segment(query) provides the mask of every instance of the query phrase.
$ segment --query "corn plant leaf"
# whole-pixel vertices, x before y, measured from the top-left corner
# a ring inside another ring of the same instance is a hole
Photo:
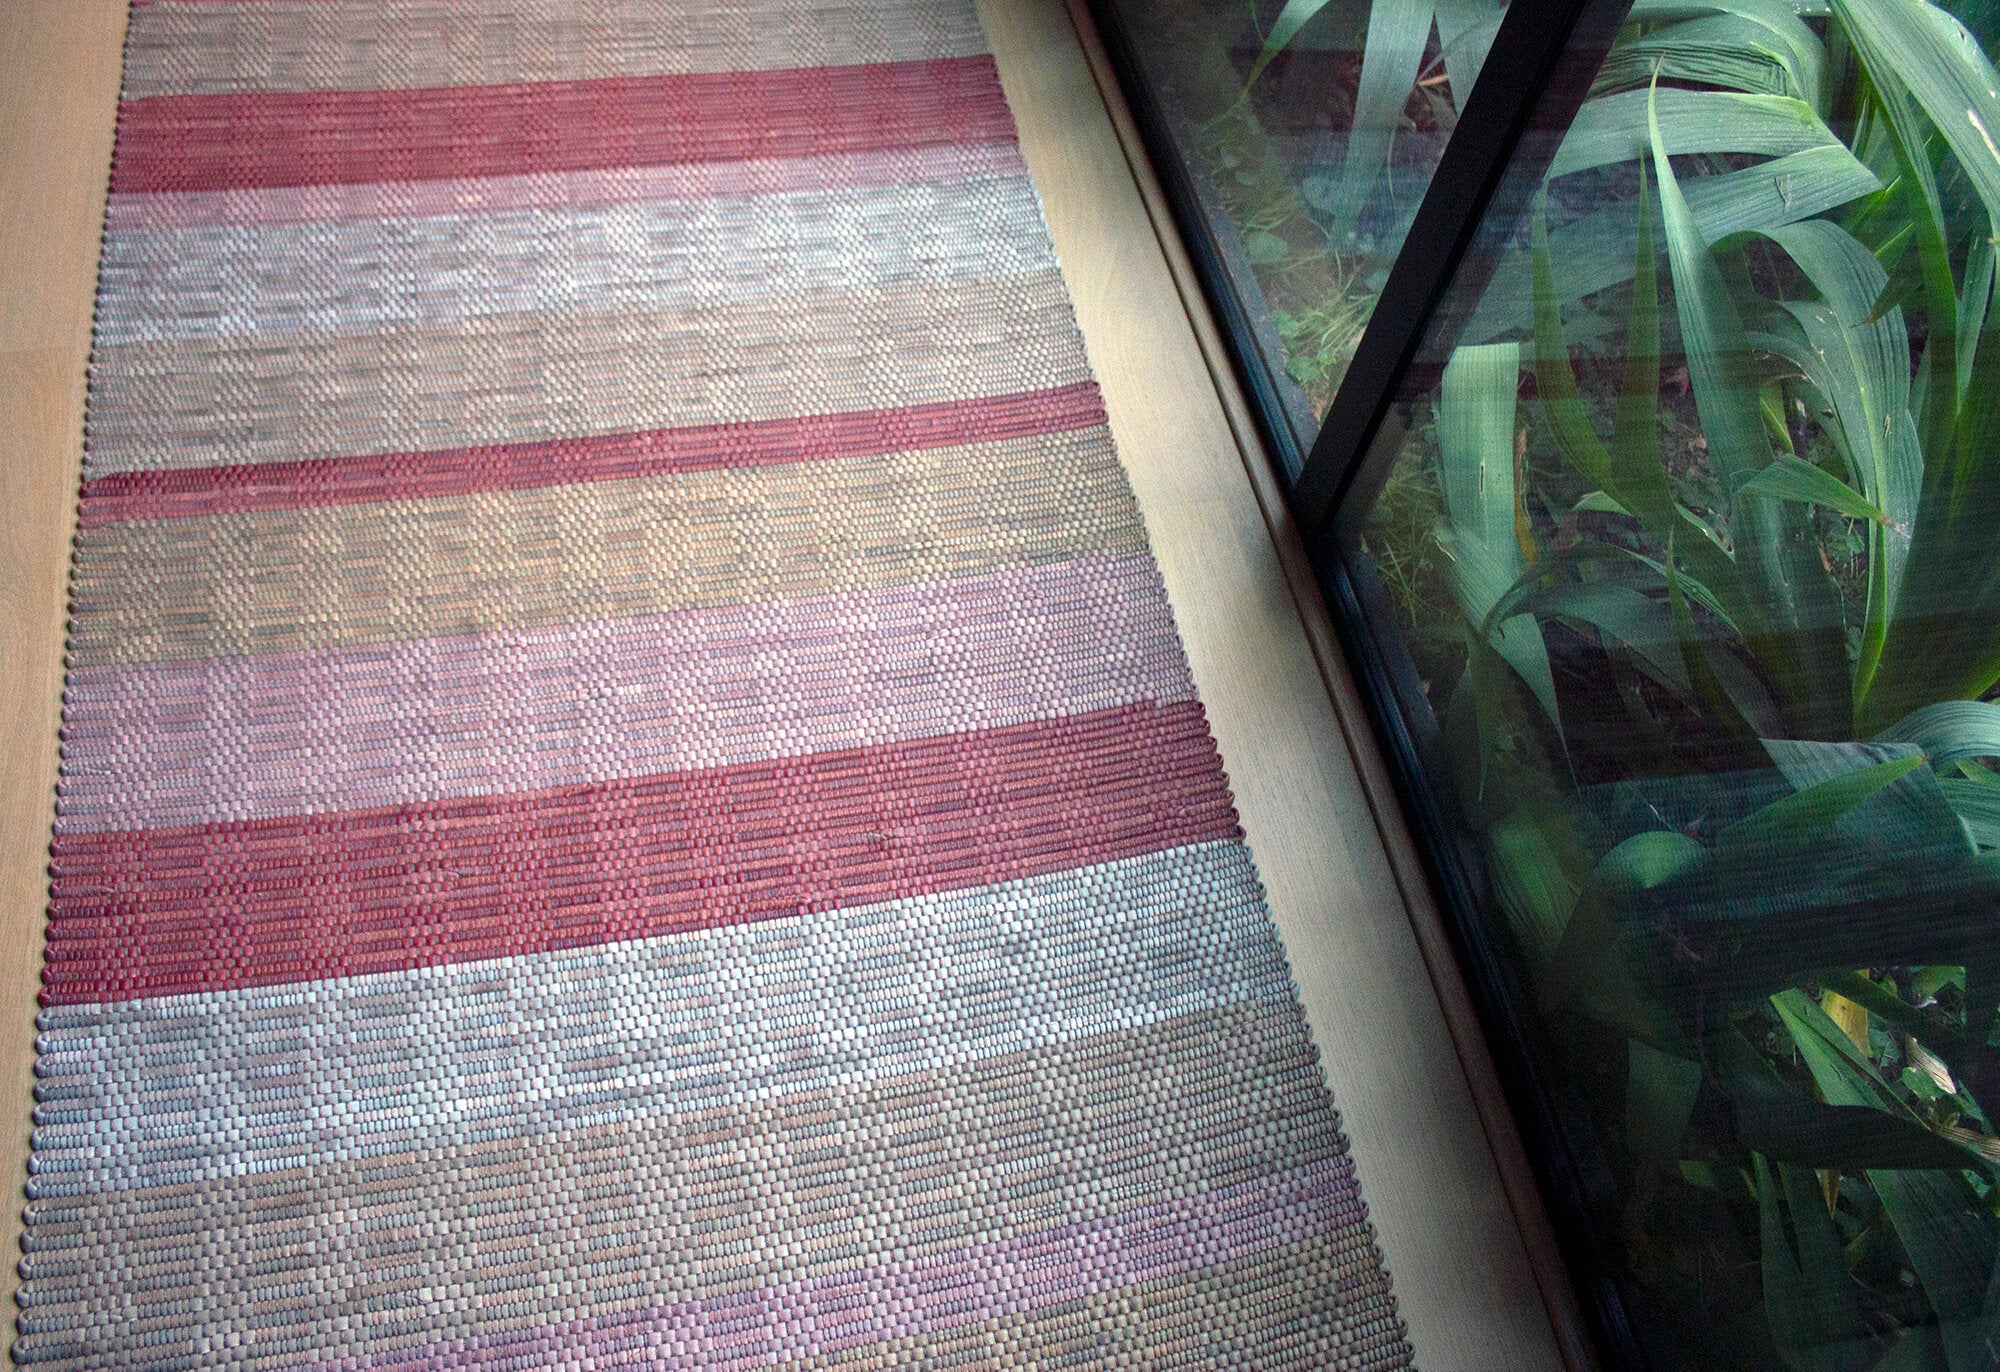
[[[1862,803],[1925,764],[1921,755],[1891,759],[1819,780],[1723,829],[1718,836],[1718,848],[1754,854],[1761,860],[1771,860],[1788,851],[1795,851],[1823,839],[1834,824]]]
[[[1736,493],[1738,497],[1790,500],[1827,507],[1855,519],[1885,522],[1888,516],[1856,491],[1823,469],[1786,453],[1738,487]]]
[[[1825,47],[1819,37],[1800,17],[1815,11],[1790,0],[1636,0],[1630,17],[1647,21],[1691,18],[1707,14],[1730,15],[1768,31],[1771,50],[1800,94],[1818,108],[1825,97]]]
[[[1799,1372],[1865,1372],[1876,1363],[1878,1346],[1860,1307],[1858,1291],[1849,1274],[1836,1231],[1809,1179],[1809,1172],[1782,1162],[1775,1171],[1762,1154],[1753,1154],[1753,1174],[1758,1198],[1765,1311],[1774,1345],[1785,1364]],[[1785,1221],[1786,1209],[1792,1218],[1789,1234]]]
[[[1605,891],[1621,896],[1636,892],[1656,889],[1702,868],[1710,862],[1710,852],[1699,843],[1678,832],[1669,830],[1650,830],[1631,836],[1617,845],[1600,860],[1592,875],[1595,882]]]
[[[1948,12],[1923,0],[1831,0],[1849,38],[1873,77],[1890,72],[1904,84],[1952,149],[1995,224],[2000,224],[2000,113],[2000,77],[1974,37]]]
[[[1415,87],[1433,25],[1433,0],[1372,0],[1354,109],[1333,202],[1331,237],[1338,244],[1354,226],[1378,175],[1387,164],[1407,101]]]
[[[1684,199],[1696,229],[1708,243],[1809,218],[1881,189],[1881,181],[1844,146],[1837,144],[1796,153],[1738,171],[1696,178],[1685,187]],[[1629,205],[1596,211],[1550,230],[1555,283],[1561,302],[1572,302],[1632,279],[1634,266]],[[1532,323],[1535,314],[1532,263],[1520,254],[1502,262],[1465,328],[1464,342],[1481,343]]]
[[[1485,838],[1495,889],[1514,935],[1539,970],[1554,957],[1581,887],[1550,829],[1562,821],[1526,805],[1511,811],[1487,831]]]
[[[1928,28],[1934,8],[1922,0],[1907,9],[1869,5],[1860,9],[1845,0],[1835,7],[1845,34],[1874,88],[1872,107],[1883,116],[1873,122],[1897,169],[1895,188],[1904,222],[1912,231],[1929,330],[1919,377],[1918,425],[1924,451],[1940,459],[1948,451],[1956,422],[1957,391],[1945,386],[1930,387],[1927,378],[1933,371],[1954,378],[1962,372],[1956,327],[1958,298],[1950,242],[1954,235],[1946,220],[1929,145],[1931,126],[1914,85],[1935,86],[1938,77],[1917,75],[1903,65],[1911,56],[1888,38],[1896,27],[1907,29],[1914,10],[1920,28]],[[1951,464],[1936,459],[1926,469],[1928,486],[1946,482]]]
[[[1436,0],[1436,21],[1440,46],[1448,81],[1455,105],[1462,110],[1486,58],[1505,12],[1504,0]]]
[[[1519,612],[1535,616],[1553,615],[1591,625],[1606,639],[1621,643],[1632,651],[1659,681],[1686,699],[1694,698],[1679,648],[1679,639],[1667,606],[1631,587],[1611,582],[1568,582],[1539,590],[1519,605]]]
[[[1541,595],[1544,583],[1556,584],[1562,577],[1586,565],[1605,562],[1624,563],[1647,570],[1665,586],[1668,575],[1667,563],[1628,547],[1596,540],[1584,539],[1546,554],[1543,559],[1527,571],[1496,601],[1483,624],[1483,631],[1489,635],[1495,626],[1531,607],[1528,603]],[[1681,568],[1674,578],[1687,600],[1702,607],[1740,637],[1741,632],[1718,597],[1695,577]]]
[[[1812,1025],[1826,1027],[1843,1043],[1844,1061],[1867,1079],[1868,1088],[1855,1098],[1813,1100],[1782,1081],[1761,1054],[1734,1030],[1709,1035],[1710,1058],[1733,1109],[1738,1143],[1768,1157],[1808,1168],[1828,1167],[1858,1172],[1876,1168],[1960,1168],[1974,1160],[1957,1145],[1932,1133],[1908,1113],[1889,1108],[1895,1097],[1868,1060],[1809,997],[1789,989],[1770,998],[1789,1027],[1791,1015],[1809,1017]]]
[[[1740,1144],[1803,1168],[1832,1168],[1855,1173],[1886,1169],[1962,1169],[1978,1165],[1976,1154],[1905,1117],[1870,1106],[1825,1104],[1787,1093],[1782,1097],[1737,1101],[1736,1124]]]
[[[1286,0],[1245,80],[1245,91],[1254,85],[1270,62],[1291,43],[1309,22],[1325,7],[1329,0]]]
[[[1952,431],[1942,447],[1927,447],[1924,492],[1896,616],[1883,649],[1883,664],[1867,704],[1866,721],[1878,725],[1940,698],[1980,698],[2000,677],[2000,539],[1993,538],[1991,493],[2000,479],[2000,317],[1987,310],[1979,337],[1960,339],[1960,354],[1972,353],[1964,401],[1952,418]]]
[[[1553,280],[1545,218],[1539,205],[1531,224],[1535,303],[1534,353],[1538,393],[1551,432],[1560,451],[1575,468],[1663,537],[1674,525],[1672,488],[1651,440],[1641,452],[1622,451],[1618,462],[1593,428],[1576,383]],[[1634,339],[1641,357],[1649,350],[1657,368],[1657,303],[1646,320],[1635,319],[1635,333],[1649,323],[1654,337]],[[1649,380],[1642,373],[1629,384],[1645,388]],[[1650,378],[1652,395],[1657,393],[1657,374]],[[1634,397],[1643,404],[1643,393]]]
[[[1981,1208],[1961,1178],[1948,1170],[1877,1169],[1868,1173],[1935,1313],[1951,1372],[1981,1372],[1991,1366],[1986,1344],[1998,1331],[1989,1299],[2000,1254],[2000,1220]],[[1887,1110],[1893,1096],[1874,1067],[1802,992],[1793,990],[1771,998],[1824,1100],[1835,1105],[1865,1105]]]
[[[1940,788],[1975,843],[1985,848],[2000,848],[2000,786],[1949,777],[1940,778]]]
[[[1740,708],[1708,659],[1707,651],[1689,608],[1683,578],[1675,565],[1674,540],[1670,539],[1666,559],[1660,566],[1667,584],[1669,611],[1679,640],[1684,668],[1696,698],[1706,706],[1716,719],[1741,737],[1753,736],[1757,731],[1751,720],[1754,716]]]
[[[1623,1030],[1631,1038],[1668,1054],[1689,1059],[1696,1056],[1678,1026],[1634,975],[1626,954],[1626,934],[1613,914],[1635,896],[1697,873],[1711,861],[1706,847],[1676,831],[1646,831],[1625,839],[1604,856],[1586,881],[1549,968],[1541,996],[1545,1007],[1586,1015]]]
[[[1762,410],[1762,383],[1740,315],[1721,269],[1695,222],[1658,132],[1657,120],[1651,120],[1651,143],[1680,330],[1696,405],[1714,469],[1726,489],[1734,491],[1772,462],[1773,453]],[[1754,606],[1766,629],[1753,637],[1749,646],[1800,719],[1815,731],[1843,732],[1851,716],[1849,676],[1843,645],[1825,628],[1839,623],[1827,580],[1810,558],[1795,514],[1780,501],[1734,501],[1736,562],[1748,587],[1741,600]]]
[[[1914,711],[1875,736],[1878,743],[1909,743],[1921,749],[1934,767],[1944,767],[1961,760],[1978,757],[2000,757],[2000,704],[1978,701],[1957,700],[1939,702]]]
[[[1860,241],[1834,223],[1816,219],[1765,231],[1765,236],[1786,250],[1821,294],[1821,302],[1787,302],[1783,307],[1798,325],[1796,343],[1787,330],[1769,343],[1792,362],[1837,417],[1830,429],[1865,500],[1880,516],[1836,506],[1852,517],[1871,518],[1877,526],[1868,531],[1868,596],[1853,690],[1857,707],[1865,700],[1876,672],[1900,591],[1924,482],[1924,449],[1911,410],[1910,359],[1907,327],[1899,308],[1877,317],[1874,304],[1888,285],[1887,271]]]
[[[1628,1040],[1628,1073],[1625,1117],[1627,1140],[1634,1156],[1644,1164],[1660,1166],[1675,1160],[1702,1085],[1702,1070],[1698,1063],[1676,1054],[1665,1053],[1638,1039]]]
[[[1720,270],[1680,188],[1661,135],[1655,107],[1649,111],[1649,136],[1680,326],[1697,407],[1709,451],[1725,484],[1733,490],[1770,462],[1772,453],[1759,407],[1761,383],[1737,307]]]
[[[1659,456],[1659,395],[1662,366],[1660,312],[1651,186],[1645,162],[1641,159],[1631,308],[1627,326],[1624,373],[1615,407],[1613,435],[1610,446],[1613,468],[1654,495],[1660,485],[1672,491]],[[1704,548],[1694,555],[1683,555],[1706,576],[1724,575],[1726,558],[1709,556]],[[1657,533],[1674,525],[1677,507],[1649,507],[1646,512]]]
[[[1838,140],[1808,103],[1798,98],[1725,92],[1661,89],[1657,103],[1663,139],[1670,154],[1729,153],[1781,156],[1836,144]],[[1551,179],[1644,155],[1648,145],[1647,90],[1634,90],[1591,100],[1581,107],[1547,173]]]
[[[1977,341],[1984,330],[1995,281],[1995,253],[1992,239],[1976,235],[1969,250],[1959,302],[1958,319],[1958,386],[1961,402],[1972,380]]]
[[[1833,878],[1850,869],[1864,870],[1884,864],[1923,864],[1928,872],[1938,876],[1957,870],[1972,853],[1962,828],[1917,745],[1903,740],[1862,743],[1765,738],[1761,743],[1779,771],[1802,794],[1824,787],[1860,786],[1859,777],[1883,776],[1896,767],[1903,771],[1855,800],[1850,810],[1867,802],[1867,811],[1843,825],[1836,851],[1822,860],[1822,875]],[[1835,824],[1843,821],[1846,812],[1832,817]]]
[[[1627,516],[1632,514],[1626,507],[1605,491],[1592,491],[1587,493],[1572,506],[1573,512],[1586,513],[1604,513]]]
[[[1520,582],[1527,566],[1517,538],[1514,457],[1516,402],[1521,351],[1515,343],[1456,349],[1441,379],[1437,415],[1440,473],[1449,523],[1439,540],[1451,562],[1454,592],[1471,625],[1485,625],[1502,598]],[[1495,649],[1525,681],[1560,733],[1560,717],[1547,651],[1534,619],[1513,614],[1497,624],[1489,637]]]
[[[1809,98],[1817,93],[1802,85],[1803,77],[1793,69],[1791,49],[1766,27],[1732,14],[1714,14],[1675,24],[1639,39],[1615,45],[1600,67],[1591,90],[1595,95],[1644,86],[1654,77],[1748,93]]]
[[[1954,1057],[1964,1049],[1966,1041],[1962,1028],[1941,1016],[1927,1015],[1905,1001],[1886,985],[1855,972],[1829,973],[1820,978],[1823,987],[1851,1001],[1887,1023],[1917,1038],[1943,1057]],[[1961,969],[1958,980],[1964,980]]]

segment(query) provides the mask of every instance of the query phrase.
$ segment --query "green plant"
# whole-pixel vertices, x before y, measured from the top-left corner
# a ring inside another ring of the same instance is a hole
[[[1419,82],[1434,29],[1454,108],[1463,104],[1484,61],[1505,10],[1501,0],[1371,0],[1353,118],[1331,192],[1327,197],[1330,235],[1338,242],[1353,230],[1374,189],[1378,176],[1389,167],[1405,107]],[[1245,82],[1245,98],[1272,60],[1298,38],[1308,23],[1326,7],[1330,0],[1287,0],[1277,17]]]
[[[1631,1277],[1662,1312],[1649,1325],[1661,1365],[1972,1371],[2000,1366],[2000,785],[2000,561],[2000,322],[1991,306],[2000,193],[2000,77],[1960,19],[1925,0],[1641,0],[1552,168],[1521,254],[1497,276],[1439,384],[1431,451],[1443,500],[1436,526],[1467,655],[1440,720],[1458,754],[1462,807],[1484,840],[1494,888],[1557,1044],[1621,1167]],[[1577,358],[1565,319],[1619,306],[1622,359]],[[1752,1283],[1708,1281],[1715,1264],[1753,1267]]]

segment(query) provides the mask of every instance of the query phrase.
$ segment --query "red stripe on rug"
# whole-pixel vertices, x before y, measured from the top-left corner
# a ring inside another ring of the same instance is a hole
[[[513,175],[882,150],[946,144],[1015,142],[1015,133],[990,55],[917,62],[449,88],[160,96],[122,103],[111,183],[112,193],[199,191]]]
[[[877,410],[410,453],[111,474],[83,483],[79,527],[90,528],[133,519],[172,518],[457,495],[563,484],[618,480],[727,467],[753,467],[903,452],[1078,430],[1108,422],[1094,381],[1049,390]]]
[[[602,944],[992,884],[1240,834],[1200,705],[1132,706],[1000,729],[700,771],[428,804],[162,830],[59,836],[55,843],[44,1004],[81,1003],[314,980]]]

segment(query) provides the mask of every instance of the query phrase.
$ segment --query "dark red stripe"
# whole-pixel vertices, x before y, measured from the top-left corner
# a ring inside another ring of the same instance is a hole
[[[121,472],[84,482],[79,524],[86,529],[129,519],[169,518],[456,495],[734,467],[762,466],[910,451],[1076,430],[1107,422],[1096,383],[1086,382],[1051,390],[879,410],[433,451],[175,470]]]
[[[43,1003],[76,1003],[304,981],[613,942],[985,885],[1238,834],[1233,808],[1199,705],[1134,706],[1009,728],[710,770],[422,805],[163,830],[58,837]]]
[[[906,148],[942,144],[1015,141],[1015,134],[990,55],[904,63],[407,90],[324,91],[147,97],[122,104],[111,186],[113,193],[196,191],[496,176]]]

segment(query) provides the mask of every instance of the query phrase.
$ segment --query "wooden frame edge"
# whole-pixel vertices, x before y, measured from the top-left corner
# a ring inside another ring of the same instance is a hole
[[[1530,1262],[1561,1357],[1571,1372],[1597,1372],[1598,1362],[1527,1157],[1444,925],[1295,522],[1234,371],[1228,348],[1209,310],[1201,285],[1086,0],[1063,0],[1181,299],[1275,549],[1294,605],[1358,776],[1446,1022],[1446,1026]]]

